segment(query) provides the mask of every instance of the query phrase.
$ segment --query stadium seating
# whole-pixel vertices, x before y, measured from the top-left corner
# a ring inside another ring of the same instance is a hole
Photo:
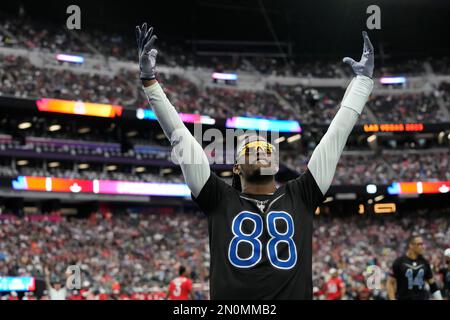
[[[109,212],[93,213],[89,219],[73,219],[56,216],[30,216],[26,218],[9,217],[5,211],[0,219],[0,236],[5,240],[0,243],[0,274],[42,277],[44,266],[51,265],[53,274],[62,276],[66,265],[79,264],[83,275],[83,294],[80,299],[99,299],[100,294],[105,299],[137,298],[132,294],[145,294],[159,292],[163,298],[167,283],[175,276],[177,264],[182,263],[189,268],[197,288],[207,288],[209,257],[206,219],[201,213],[165,213],[153,210],[149,212],[113,214]],[[347,298],[361,299],[359,288],[365,281],[367,267],[374,263],[382,269],[384,278],[388,274],[393,261],[404,249],[404,244],[401,240],[416,232],[423,235],[429,248],[427,255],[434,266],[439,267],[442,250],[450,241],[450,223],[444,216],[431,219],[423,218],[424,211],[420,217],[409,212],[408,217],[375,219],[361,217],[345,218],[320,217],[314,220],[313,263],[313,278],[317,298],[321,299],[320,289],[331,267],[337,268],[347,287]],[[387,298],[378,292],[370,292],[366,298]],[[9,299],[8,294],[2,299]]]

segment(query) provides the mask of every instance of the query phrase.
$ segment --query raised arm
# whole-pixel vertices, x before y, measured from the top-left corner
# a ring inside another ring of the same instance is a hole
[[[156,80],[156,61],[157,51],[154,47],[154,43],[157,38],[153,33],[153,28],[147,29],[147,24],[145,22],[142,27],[136,26],[136,34],[139,52],[140,79],[142,80],[143,88],[149,102],[150,106],[154,112],[166,136],[169,140],[174,150],[173,154],[180,165],[186,182],[194,196],[197,197],[208,179],[210,175],[210,169],[207,157],[201,146],[189,131],[181,120],[176,110],[167,98],[164,92],[159,84]]]
[[[343,61],[350,64],[356,76],[351,82],[347,88],[342,101],[341,106],[330,125],[327,131],[314,151],[308,164],[308,168],[324,196],[331,184],[336,168],[338,162],[348,138],[362,111],[367,100],[373,89],[373,82],[372,77],[374,65],[374,50],[366,32],[363,32],[364,46],[361,60],[357,62],[350,58],[346,57]]]
[[[52,289],[53,287],[51,286],[50,277],[50,272],[48,268],[49,267],[45,267],[44,271],[45,275],[45,281],[47,289],[48,290]]]

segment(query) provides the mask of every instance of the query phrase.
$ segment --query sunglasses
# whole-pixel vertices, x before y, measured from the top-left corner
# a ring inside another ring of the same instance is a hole
[[[273,145],[267,142],[263,141],[254,141],[248,143],[242,147],[238,154],[238,157],[243,157],[241,156],[252,154],[250,153],[255,153],[260,149],[261,149],[268,155],[272,154],[274,152],[275,148]]]

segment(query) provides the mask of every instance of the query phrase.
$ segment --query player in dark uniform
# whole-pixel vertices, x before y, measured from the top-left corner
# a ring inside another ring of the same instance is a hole
[[[312,299],[312,223],[314,211],[321,202],[332,181],[336,166],[349,135],[357,121],[373,88],[374,51],[367,34],[363,32],[364,46],[363,55],[359,62],[347,57],[343,60],[352,66],[356,76],[349,85],[341,105],[328,130],[314,151],[308,164],[308,170],[298,178],[277,189],[274,176],[278,169],[276,147],[255,134],[240,139],[236,154],[236,162],[233,168],[233,186],[228,185],[210,170],[208,159],[201,146],[187,129],[155,78],[157,50],[153,47],[156,39],[152,29],[145,24],[136,28],[139,53],[140,77],[150,105],[155,113],[164,132],[174,148],[174,154],[181,167],[185,180],[191,191],[193,199],[205,213],[208,219],[211,258],[210,267],[210,299]]]
[[[445,266],[440,269],[439,272],[442,276],[444,287],[443,286],[444,297],[448,300],[450,300],[450,248],[448,248],[444,251],[445,265]]]
[[[424,250],[424,243],[422,237],[418,236],[411,236],[408,240],[408,248],[406,254],[398,258],[394,261],[391,274],[388,280],[387,287],[389,299],[394,300],[425,300],[429,299],[429,293],[425,286],[425,282],[429,284],[431,294],[434,299],[442,300],[441,294],[434,280],[430,264],[423,256]]]

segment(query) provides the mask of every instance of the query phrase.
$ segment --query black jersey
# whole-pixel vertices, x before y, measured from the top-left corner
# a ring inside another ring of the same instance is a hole
[[[444,286],[443,287],[443,291],[446,298],[450,299],[450,268],[448,267],[444,267],[439,270],[440,273],[442,274]]]
[[[416,260],[411,259],[405,255],[396,259],[393,264],[393,272],[392,276],[396,279],[397,287],[396,298],[399,300],[424,300],[429,298],[428,292],[425,288],[425,281],[431,279],[433,276],[430,265],[426,259],[422,257],[418,257]]]
[[[249,195],[238,191],[224,182],[212,172],[207,182],[197,198],[192,197],[208,217],[209,236],[211,261],[210,266],[210,295],[212,299],[312,299],[312,229],[313,215],[318,205],[322,202],[323,196],[311,173],[308,171],[298,178],[277,189],[273,195]]]

